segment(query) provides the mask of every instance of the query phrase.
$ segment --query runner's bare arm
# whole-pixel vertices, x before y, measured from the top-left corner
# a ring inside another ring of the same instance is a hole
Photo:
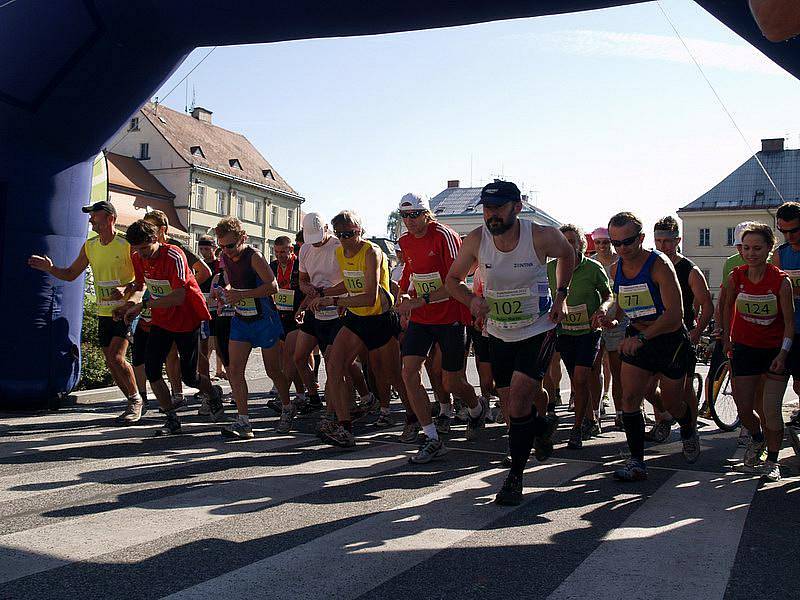
[[[192,269],[198,284],[201,284],[208,280],[212,275],[211,271],[207,264],[203,261],[197,261],[192,265]]]
[[[301,270],[299,272],[299,286],[301,291],[305,295],[308,300],[312,299],[319,295],[316,289],[311,283],[310,277],[308,273]]]
[[[477,263],[482,233],[482,228],[477,228],[468,234],[461,246],[457,256],[446,277],[445,286],[451,296],[472,310],[473,301],[482,301],[485,306],[485,301],[474,294],[465,283],[465,278]]]
[[[370,246],[367,250],[365,255],[364,286],[364,292],[353,296],[346,296],[337,298],[336,301],[337,306],[355,308],[372,306],[377,302],[379,291],[379,271],[383,256],[378,254],[381,250],[376,250],[374,246]],[[328,306],[333,305],[334,299],[328,296],[326,290],[326,297],[317,301],[322,306]]]
[[[28,265],[33,268],[47,273],[60,280],[67,281],[73,281],[89,267],[89,263],[88,258],[85,252],[85,247],[81,247],[79,254],[73,263],[68,268],[62,268],[54,266],[51,259],[47,256],[32,255],[28,260]]]
[[[556,289],[569,287],[576,262],[575,250],[566,239],[561,231],[554,227],[542,226],[533,224],[533,248],[543,265],[548,258],[556,258]],[[551,320],[557,323],[562,321],[566,314],[566,298],[567,294],[557,291],[550,314]]]

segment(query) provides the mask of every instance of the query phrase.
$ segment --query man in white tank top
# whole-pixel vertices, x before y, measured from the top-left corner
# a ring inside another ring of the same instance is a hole
[[[542,380],[553,350],[556,326],[566,315],[566,299],[575,261],[575,251],[557,228],[539,225],[517,218],[522,209],[521,194],[515,183],[496,180],[483,188],[481,195],[485,225],[472,231],[464,241],[447,277],[446,286],[452,296],[470,308],[473,315],[485,317],[492,368],[503,411],[509,416],[509,446],[512,464],[510,472],[496,498],[498,504],[518,505],[522,500],[522,475],[533,446],[538,460],[544,461],[552,454],[553,444],[551,438],[557,424],[556,420],[537,413],[532,400],[542,393]],[[484,297],[475,296],[465,283],[465,278],[477,262],[484,285]],[[548,258],[556,258],[556,297],[552,298],[549,290],[546,264]]]

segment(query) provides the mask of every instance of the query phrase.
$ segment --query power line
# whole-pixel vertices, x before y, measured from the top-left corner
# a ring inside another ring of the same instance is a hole
[[[755,158],[763,172],[776,192],[782,203],[785,201],[780,191],[764,165],[746,138],[715,88],[706,75],[702,67],[689,48],[672,20],[667,13],[662,4],[661,0],[656,0],[656,3],[664,17],[696,66],[704,80],[711,90],[723,110],[730,120],[736,130],[754,158]]]

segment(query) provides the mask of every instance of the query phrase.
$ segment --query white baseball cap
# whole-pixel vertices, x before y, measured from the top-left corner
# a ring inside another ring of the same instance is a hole
[[[740,222],[735,228],[734,231],[734,245],[742,245],[742,233],[746,227],[755,222],[751,221]]]
[[[303,238],[304,243],[314,244],[322,241],[324,237],[325,223],[320,213],[312,212],[305,215],[302,222]]]
[[[401,199],[399,206],[399,211],[430,210],[428,198],[420,194],[412,193],[406,193]]]

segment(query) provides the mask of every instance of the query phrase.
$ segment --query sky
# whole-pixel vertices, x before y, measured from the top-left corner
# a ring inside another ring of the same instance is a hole
[[[187,99],[212,110],[215,124],[244,134],[305,200],[304,212],[319,211],[327,220],[342,209],[356,210],[363,218],[369,235],[385,235],[387,218],[405,192],[414,191],[432,197],[446,187],[447,180],[459,179],[462,187],[481,186],[498,176],[515,182],[541,208],[562,222],[572,222],[590,231],[623,209],[637,213],[651,232],[653,223],[706,192],[759,149],[761,138],[787,137],[787,148],[800,148],[800,129],[795,120],[800,100],[800,83],[690,0],[662,0],[662,5],[745,136],[743,141],[655,2],[595,11],[407,33],[216,48],[165,100],[164,95],[208,54],[210,49],[196,49],[156,93],[171,108],[184,111]]]

